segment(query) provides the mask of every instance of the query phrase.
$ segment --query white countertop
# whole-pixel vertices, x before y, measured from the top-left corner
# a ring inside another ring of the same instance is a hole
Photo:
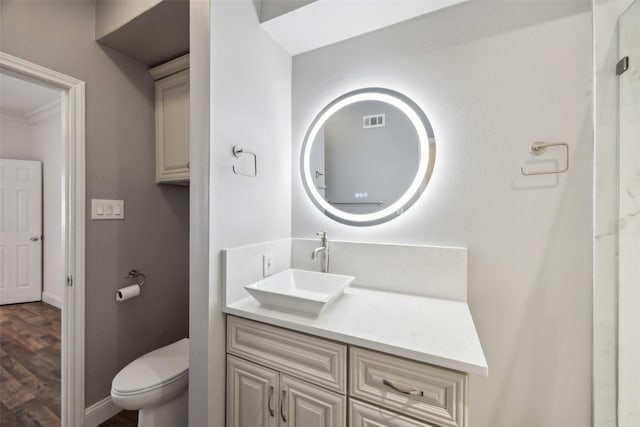
[[[224,307],[223,311],[229,314],[322,337],[452,369],[469,373],[488,376],[488,368],[468,306],[465,302],[454,301],[361,288],[351,287],[346,290],[344,295],[315,318],[272,310],[262,307],[250,296]]]

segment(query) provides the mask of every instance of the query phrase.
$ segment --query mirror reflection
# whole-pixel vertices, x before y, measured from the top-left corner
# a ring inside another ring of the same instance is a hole
[[[305,187],[312,200],[325,214],[339,221],[355,225],[369,225],[387,221],[403,213],[417,198],[424,189],[432,169],[435,148],[432,129],[424,113],[408,98],[396,92],[384,89],[364,89],[344,95],[332,102],[317,116],[307,134],[303,151],[302,168]]]
[[[358,214],[376,212],[395,202],[402,196],[413,180],[418,168],[420,151],[418,135],[410,120],[401,110],[389,104],[378,101],[361,101],[345,107],[333,114],[320,129],[313,143],[311,155],[312,174],[315,180],[314,184],[323,198],[329,203],[343,211]]]

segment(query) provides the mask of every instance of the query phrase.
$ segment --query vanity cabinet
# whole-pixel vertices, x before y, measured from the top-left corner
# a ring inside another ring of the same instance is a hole
[[[156,183],[188,184],[190,178],[189,137],[189,93],[190,89],[189,78],[189,56],[188,54],[149,70],[155,81],[155,130],[156,152]]]
[[[310,427],[467,427],[468,374],[362,348],[339,343],[233,316],[227,316],[227,427],[285,426]],[[347,421],[347,400],[349,408],[349,416]],[[347,372],[347,353],[349,362]]]
[[[346,427],[346,358],[347,350],[345,345],[320,339],[255,322],[229,316],[227,322],[227,427]]]

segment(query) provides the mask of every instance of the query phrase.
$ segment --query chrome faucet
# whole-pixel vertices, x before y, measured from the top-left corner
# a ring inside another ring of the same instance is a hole
[[[316,235],[321,236],[321,246],[314,249],[311,255],[311,259],[314,260],[318,255],[318,254],[322,253],[321,264],[321,271],[328,274],[329,268],[329,243],[326,231],[321,232],[317,232]]]

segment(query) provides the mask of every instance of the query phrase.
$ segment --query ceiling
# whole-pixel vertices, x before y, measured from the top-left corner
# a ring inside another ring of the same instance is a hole
[[[160,2],[113,31],[98,37],[97,41],[101,44],[115,49],[128,55],[151,67],[161,64],[189,52],[189,2],[185,0],[174,0]]]
[[[39,108],[50,104],[57,100],[61,99],[61,91],[54,89],[1,72],[0,75],[0,111],[6,113],[19,116],[27,116]]]
[[[317,0],[311,2],[300,0],[290,4],[288,8],[282,8],[272,11],[277,4],[285,2],[277,0],[262,0],[263,17],[269,11],[274,17],[261,23],[262,27],[289,53],[293,56],[364,34],[469,0],[379,0],[375,1],[363,0]]]

